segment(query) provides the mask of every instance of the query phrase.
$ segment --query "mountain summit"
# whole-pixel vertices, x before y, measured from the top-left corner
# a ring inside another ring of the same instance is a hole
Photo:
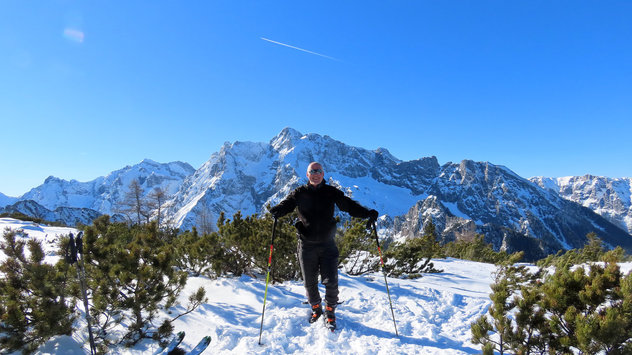
[[[181,185],[167,212],[176,226],[186,229],[210,222],[206,228],[212,229],[220,213],[224,212],[229,217],[239,210],[245,215],[265,212],[267,203],[274,205],[300,184],[306,183],[305,172],[310,162],[317,161],[324,165],[327,182],[339,187],[348,195],[367,207],[377,209],[382,215],[381,224],[393,238],[410,238],[420,234],[424,224],[432,219],[444,241],[473,237],[475,233],[481,233],[497,247],[512,251],[529,249],[533,257],[560,250],[584,246],[586,234],[595,231],[608,245],[632,248],[632,238],[628,233],[592,211],[539,186],[504,167],[485,162],[465,161],[440,165],[434,156],[411,161],[401,161],[382,148],[371,150],[350,146],[326,136],[315,134],[304,134],[287,127],[267,143],[239,142],[227,143]]]

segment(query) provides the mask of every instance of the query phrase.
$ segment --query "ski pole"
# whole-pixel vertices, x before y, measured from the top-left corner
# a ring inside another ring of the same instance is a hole
[[[70,233],[69,246],[69,255],[65,256],[70,265],[76,263],[77,275],[82,293],[84,306],[86,314],[86,320],[88,329],[90,346],[91,351],[90,354],[93,355],[97,353],[91,326],[91,317],[89,311],[89,306],[86,289],[85,270],[83,264],[83,239],[82,241],[83,231],[80,231],[75,239],[72,233]],[[81,259],[77,258],[79,253],[81,255]]]
[[[268,286],[270,277],[273,248],[275,233],[277,222],[276,216],[274,219],[272,233],[270,248],[268,263],[267,274],[266,279],[266,283],[264,295],[263,308],[262,312],[261,321],[259,340],[259,345],[262,345],[261,340],[263,325],[264,317]]]
[[[395,330],[396,336],[398,336],[398,333],[394,314],[392,302],[386,276],[386,272],[384,267],[384,263],[380,246],[375,222],[374,221],[371,225],[371,229],[373,230],[376,243],[380,259],[381,264],[381,268],[383,272],[385,284],[388,296],[394,326]]]

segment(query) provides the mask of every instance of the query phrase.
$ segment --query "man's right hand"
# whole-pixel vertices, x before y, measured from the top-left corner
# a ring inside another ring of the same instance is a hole
[[[376,222],[379,216],[379,214],[377,210],[373,209],[369,211],[369,215],[368,220],[369,218],[369,223],[373,223]]]
[[[277,219],[281,217],[282,217],[280,212],[278,206],[274,206],[269,209],[269,211],[274,218]]]

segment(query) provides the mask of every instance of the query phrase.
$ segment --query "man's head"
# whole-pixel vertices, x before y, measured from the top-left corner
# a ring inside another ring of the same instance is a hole
[[[323,181],[324,177],[324,171],[321,164],[317,162],[313,162],[311,163],[310,163],[307,169],[307,174],[306,174],[310,184],[314,186],[318,185]]]

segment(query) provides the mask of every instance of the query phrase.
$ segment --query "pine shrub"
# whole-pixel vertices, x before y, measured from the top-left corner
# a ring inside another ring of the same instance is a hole
[[[121,342],[130,346],[142,339],[151,337],[157,328],[154,324],[159,309],[173,306],[187,279],[187,274],[175,267],[175,256],[168,238],[162,236],[154,223],[131,226],[119,223],[110,223],[109,217],[103,216],[94,221],[94,225],[85,229],[85,267],[88,280],[87,284],[92,297],[91,315],[95,321],[97,329],[97,337],[105,347],[114,342]],[[112,339],[108,332],[118,324],[125,324],[126,332],[121,339]]]
[[[424,226],[423,235],[419,237],[407,239],[405,242],[392,244],[385,254],[387,259],[386,268],[387,273],[392,276],[398,277],[402,275],[406,275],[411,278],[420,277],[422,273],[435,273],[443,271],[435,269],[431,260],[441,252],[441,247],[438,241],[435,227],[432,221],[428,221]]]
[[[582,249],[573,249],[565,251],[566,252],[560,251],[554,255],[550,255],[536,263],[540,267],[546,267],[550,266],[563,267],[567,265],[575,265],[584,263],[601,261],[608,262],[621,262],[627,259],[625,252],[621,247],[617,247],[611,250],[606,250],[601,239],[597,235],[596,233],[589,233],[586,237],[587,239],[586,243]]]
[[[632,273],[624,276],[615,262],[578,265],[563,262],[550,273],[540,268],[534,273],[526,273],[523,266],[508,264],[500,265],[490,297],[492,304],[487,315],[481,316],[472,326],[472,342],[483,345],[484,353],[507,352],[518,354],[570,353],[594,354],[598,353],[613,354],[628,354],[632,348]],[[574,255],[583,253],[579,251]]]
[[[73,310],[74,301],[65,287],[67,271],[63,269],[63,265],[54,266],[43,263],[44,255],[40,242],[30,239],[25,242],[28,237],[21,229],[17,231],[6,229],[3,235],[3,241],[0,245],[0,249],[6,255],[6,259],[0,264],[0,334],[0,351],[21,351],[25,353],[32,353],[42,344],[52,337],[58,335],[69,335],[72,331],[72,324],[76,316]],[[28,258],[25,252],[24,247],[28,248]]]
[[[452,257],[464,260],[468,260],[487,263],[498,264],[502,263],[510,258],[510,255],[503,251],[495,251],[492,245],[484,241],[484,236],[477,234],[472,241],[460,240],[447,243],[442,248],[442,253],[448,257]]]
[[[224,274],[230,274],[238,276],[242,274],[254,275],[267,270],[269,258],[273,223],[271,215],[267,214],[261,218],[256,214],[243,218],[240,211],[233,215],[232,221],[225,219],[223,213],[217,221],[219,244],[224,252],[214,261],[221,264],[217,267]],[[297,246],[296,232],[292,222],[296,215],[291,214],[277,221],[273,250],[271,273],[271,282],[278,282],[297,279],[299,275],[298,259],[296,254]]]
[[[366,220],[353,218],[343,224],[343,227],[338,230],[336,236],[336,241],[339,251],[339,267],[344,269],[349,275],[360,275],[368,272],[377,271],[379,268],[379,258],[377,255],[377,247],[373,235],[366,227]]]

